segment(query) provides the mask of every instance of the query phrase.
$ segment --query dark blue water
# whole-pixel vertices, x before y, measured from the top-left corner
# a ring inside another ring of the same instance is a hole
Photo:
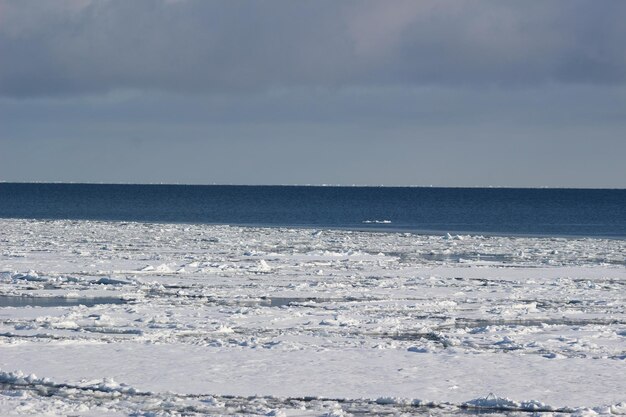
[[[437,188],[379,187],[243,186],[135,185],[79,184],[30,184],[0,183],[0,218],[77,219],[197,223],[357,229],[446,233],[469,233],[556,236],[577,236],[626,238],[626,190],[572,189]],[[376,221],[390,221],[390,223],[373,223]]]

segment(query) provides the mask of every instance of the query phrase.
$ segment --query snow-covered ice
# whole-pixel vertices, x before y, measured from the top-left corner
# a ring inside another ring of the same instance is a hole
[[[626,240],[460,236],[431,236],[401,233],[114,222],[6,220],[0,220],[0,415],[251,415],[320,416],[402,414],[446,415],[486,411],[508,415],[531,412],[587,414],[626,414]]]

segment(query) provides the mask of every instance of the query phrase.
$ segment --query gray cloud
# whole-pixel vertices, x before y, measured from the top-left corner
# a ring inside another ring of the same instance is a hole
[[[110,94],[103,97],[63,97],[36,99],[0,98],[0,180],[25,181],[65,181],[302,184],[306,183],[469,186],[483,185],[522,186],[625,187],[623,157],[626,153],[626,86],[560,84],[534,88],[496,89],[424,87],[412,89],[394,88],[325,90],[312,93],[307,89],[294,89],[283,93],[238,95],[185,95],[165,93]]]
[[[225,183],[302,183],[623,187],[626,117],[626,0],[553,0],[283,0],[261,1],[225,0],[0,0],[0,180]]]
[[[235,94],[284,88],[305,87],[323,88],[413,86],[524,86],[551,83],[616,84],[626,83],[626,2],[620,0],[590,1],[496,1],[450,0],[342,1],[329,0],[307,1],[278,0],[270,2],[231,0],[222,1],[186,0],[62,0],[56,1],[0,0],[0,95],[15,97],[94,94],[117,90],[159,90],[184,93]]]

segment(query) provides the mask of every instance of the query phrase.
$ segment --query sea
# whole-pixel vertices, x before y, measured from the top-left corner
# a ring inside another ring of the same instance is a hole
[[[161,222],[327,229],[339,229],[440,234],[470,234],[553,237],[586,237],[626,239],[626,189],[441,188],[427,187],[297,186],[181,185],[81,184],[67,183],[0,183],[0,218],[92,220],[136,222]]]

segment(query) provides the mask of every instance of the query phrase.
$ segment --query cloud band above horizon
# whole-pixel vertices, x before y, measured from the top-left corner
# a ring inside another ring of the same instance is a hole
[[[617,0],[595,1],[493,1],[449,0],[427,1],[400,0],[390,1],[301,1],[279,0],[267,2],[237,0],[221,1],[172,0],[63,0],[57,1],[1,0],[0,5],[0,96],[27,97],[97,94],[118,90],[153,90],[181,93],[234,94],[300,87],[371,87],[440,85],[445,86],[493,86],[504,88],[552,83],[621,84],[626,83],[626,24],[626,2]]]

